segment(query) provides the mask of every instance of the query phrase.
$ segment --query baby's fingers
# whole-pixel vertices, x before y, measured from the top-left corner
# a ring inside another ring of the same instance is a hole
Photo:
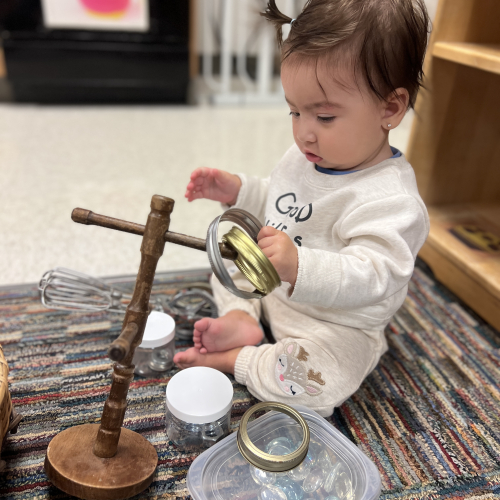
[[[199,188],[205,185],[208,185],[210,180],[210,178],[205,176],[199,176],[191,181],[190,184],[192,184],[194,188]]]
[[[260,242],[261,239],[269,237],[276,235],[279,231],[274,228],[274,227],[269,226],[265,226],[260,229],[260,230],[256,239]]]
[[[196,191],[192,191],[188,190],[187,192],[186,190],[185,196],[189,202],[194,201],[194,200],[203,198],[203,196],[202,192]]]
[[[271,237],[263,237],[258,240],[258,246],[262,249],[260,250],[264,250],[272,246],[275,242],[276,241],[275,238]]]
[[[200,167],[196,169],[191,173],[190,179],[194,181],[196,179],[200,177],[207,177],[210,173],[211,168],[204,167]]]

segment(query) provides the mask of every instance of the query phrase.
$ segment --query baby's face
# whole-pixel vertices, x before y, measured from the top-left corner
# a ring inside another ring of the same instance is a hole
[[[291,59],[283,64],[281,74],[282,83],[291,112],[295,142],[308,160],[322,167],[344,170],[359,170],[376,164],[388,158],[387,154],[390,150],[388,145],[387,130],[383,128],[386,109],[383,102],[375,98],[364,83],[360,82],[360,88],[357,87],[352,75],[348,70],[329,70],[324,62],[310,62]]]

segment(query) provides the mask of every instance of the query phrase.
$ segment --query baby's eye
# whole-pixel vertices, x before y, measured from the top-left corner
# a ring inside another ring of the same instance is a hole
[[[335,116],[318,116],[318,121],[322,122],[323,123],[328,123],[332,122],[335,118]]]
[[[290,111],[289,115],[295,118],[298,118],[300,115],[300,113],[296,112]]]

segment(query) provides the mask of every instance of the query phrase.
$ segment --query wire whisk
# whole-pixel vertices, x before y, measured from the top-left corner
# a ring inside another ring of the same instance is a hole
[[[50,309],[76,311],[106,311],[124,313],[132,295],[116,288],[101,280],[77,271],[62,267],[58,267],[45,273],[39,283],[38,287],[42,304]],[[192,336],[194,322],[204,317],[217,317],[217,307],[210,293],[210,286],[206,283],[193,283],[179,290],[173,296],[151,296],[150,309],[167,313],[173,317],[176,323],[176,330],[178,337],[189,340]]]
[[[38,288],[40,292],[42,304],[50,309],[65,310],[105,311],[120,312],[125,312],[127,304],[122,302],[122,300],[129,302],[132,296],[115,289],[103,281],[73,270],[62,267],[58,267],[45,273],[40,281]]]

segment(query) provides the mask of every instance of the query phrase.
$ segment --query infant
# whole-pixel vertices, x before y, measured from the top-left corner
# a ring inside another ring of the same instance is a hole
[[[279,11],[274,0],[270,0],[263,16],[276,25],[282,54],[281,79],[290,112],[295,144],[288,150],[268,178],[263,179],[207,168],[197,168],[191,175],[186,194],[188,201],[204,198],[249,211],[265,224],[258,236],[258,244],[278,272],[283,285],[261,300],[244,300],[233,295],[215,280],[211,280],[220,318],[204,318],[195,324],[194,347],[176,354],[174,361],[180,367],[209,366],[231,374],[259,400],[303,404],[326,416],[358,389],[387,349],[384,328],[404,301],[417,254],[430,231],[427,211],[417,189],[414,172],[403,154],[389,145],[389,131],[397,127],[414,102],[421,83],[429,21],[423,0],[310,0],[294,21]],[[243,289],[248,283],[235,267],[231,271],[235,284]],[[262,323],[269,326],[274,343],[263,342]],[[282,42],[281,28],[284,23],[291,23],[290,36]]]

